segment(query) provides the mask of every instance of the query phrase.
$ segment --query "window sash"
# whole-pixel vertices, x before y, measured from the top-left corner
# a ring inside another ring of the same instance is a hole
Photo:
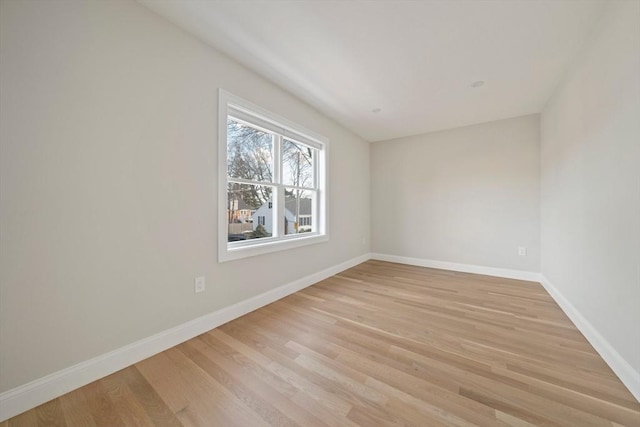
[[[315,140],[311,137],[289,128],[277,122],[241,106],[230,103],[227,109],[227,115],[231,118],[239,121],[258,129],[280,135],[295,142],[320,150],[323,148],[323,144]]]
[[[314,149],[316,155],[312,156],[312,186],[307,187],[291,185],[283,183],[282,169],[282,164],[284,160],[282,154],[282,146],[285,139],[290,140],[291,139],[279,134],[269,131],[274,136],[273,141],[273,156],[274,160],[273,167],[274,171],[273,176],[274,180],[269,182],[232,177],[227,175],[227,184],[234,183],[265,186],[269,186],[273,188],[273,192],[270,201],[266,201],[271,207],[273,225],[272,236],[267,238],[262,238],[255,242],[251,241],[239,241],[227,242],[228,248],[247,246],[270,240],[276,240],[284,238],[295,238],[303,233],[289,234],[286,233],[286,223],[285,219],[286,211],[286,201],[285,190],[297,190],[306,191],[314,193],[311,213],[312,217],[318,218],[319,214],[318,199],[320,191],[318,187],[318,181],[319,163],[318,154],[320,150]],[[319,234],[321,230],[315,229],[315,225],[312,225],[312,231],[304,234],[309,235]],[[242,123],[260,130],[260,128],[251,124],[252,123]],[[235,120],[231,115],[227,116]]]
[[[267,131],[273,135],[273,178],[271,181],[265,180],[262,181],[230,176],[227,169],[227,181],[247,184],[262,185],[275,185],[280,184],[297,189],[303,189],[318,190],[319,184],[319,154],[321,150],[311,147],[314,151],[312,157],[312,183],[308,186],[299,186],[283,183],[282,169],[282,165],[284,161],[283,157],[282,148],[285,140],[291,141],[289,137],[275,133],[272,131]],[[265,131],[249,123],[242,122],[243,124],[261,131]],[[304,146],[307,144],[293,141]],[[231,116],[228,117],[234,120]],[[228,139],[226,143],[228,144]]]

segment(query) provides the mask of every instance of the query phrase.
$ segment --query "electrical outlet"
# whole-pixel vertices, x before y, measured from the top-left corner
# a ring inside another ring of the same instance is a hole
[[[204,275],[199,277],[196,277],[194,283],[194,287],[195,293],[198,293],[206,291],[205,290],[206,284]]]
[[[527,256],[527,248],[525,247],[519,247],[518,250],[518,255],[521,256]]]

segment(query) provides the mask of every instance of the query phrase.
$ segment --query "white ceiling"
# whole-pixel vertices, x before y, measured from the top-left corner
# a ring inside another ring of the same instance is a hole
[[[541,0],[535,1],[499,0],[371,1],[224,1],[199,0],[139,0],[141,3],[299,97],[369,141],[377,141],[540,112],[602,11],[604,2],[600,0]],[[479,79],[486,83],[475,89],[470,85]],[[372,113],[378,107],[382,112]]]

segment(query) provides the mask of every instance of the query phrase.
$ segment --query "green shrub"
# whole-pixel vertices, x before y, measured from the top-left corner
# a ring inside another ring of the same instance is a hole
[[[259,224],[253,232],[252,235],[253,238],[256,238],[269,237],[270,235],[262,224]]]

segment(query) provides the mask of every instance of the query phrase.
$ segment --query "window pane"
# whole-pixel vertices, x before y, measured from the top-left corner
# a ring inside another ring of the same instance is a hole
[[[313,216],[314,208],[315,191],[294,189],[285,189],[285,234],[296,234],[314,231],[316,227]]]
[[[232,119],[228,119],[227,126],[227,164],[228,176],[232,178],[239,178],[257,181],[273,182],[273,135],[256,129],[241,123],[237,122]]]
[[[313,162],[316,157],[315,149],[284,139],[282,146],[282,154],[283,162],[282,166],[283,178],[283,184],[302,187],[314,187],[313,176]]]
[[[227,190],[227,204],[228,242],[241,241],[266,237],[270,237],[273,232],[273,209],[269,207],[271,198],[273,191],[273,187],[233,183],[229,183]]]

